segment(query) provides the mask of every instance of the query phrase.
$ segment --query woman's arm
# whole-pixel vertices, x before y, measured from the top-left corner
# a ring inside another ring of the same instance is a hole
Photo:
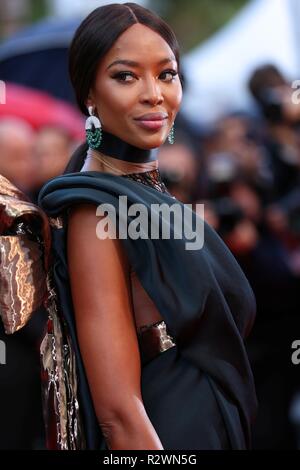
[[[163,449],[161,442],[144,408],[141,392],[141,364],[130,294],[129,264],[119,240],[109,238],[101,240],[96,237],[96,226],[100,219],[96,214],[95,205],[80,205],[72,211],[69,218],[68,233],[68,263],[78,339],[97,417],[109,449],[114,450]]]

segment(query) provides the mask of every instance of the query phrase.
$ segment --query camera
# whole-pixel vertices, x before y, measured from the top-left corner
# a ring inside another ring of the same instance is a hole
[[[234,230],[234,229],[238,224],[241,221],[245,218],[244,214],[242,209],[228,197],[222,197],[214,201],[214,207],[219,220],[219,227],[218,231],[221,236],[225,236]]]
[[[278,90],[275,87],[263,88],[259,94],[259,99],[261,107],[265,117],[270,121],[276,123],[282,122],[284,120],[284,116],[282,102],[282,97]]]

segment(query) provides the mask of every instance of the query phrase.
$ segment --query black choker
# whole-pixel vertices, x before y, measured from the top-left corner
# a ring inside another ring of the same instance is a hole
[[[157,160],[157,159],[155,150],[142,149],[134,146],[122,140],[116,136],[112,134],[107,132],[102,129],[102,140],[100,146],[96,149],[105,155],[125,161],[137,163],[144,163]]]

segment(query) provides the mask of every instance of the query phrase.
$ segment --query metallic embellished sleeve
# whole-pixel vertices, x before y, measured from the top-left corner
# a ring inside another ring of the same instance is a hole
[[[35,310],[42,304],[46,291],[46,274],[48,266],[48,256],[50,244],[50,232],[47,218],[39,208],[28,201],[27,197],[0,175],[0,314],[7,334],[12,334],[27,324]]]

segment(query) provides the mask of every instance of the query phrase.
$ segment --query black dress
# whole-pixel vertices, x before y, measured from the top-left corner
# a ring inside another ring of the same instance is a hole
[[[130,262],[136,272],[143,287],[154,302],[164,321],[150,327],[149,331],[166,326],[165,338],[170,345],[151,357],[146,355],[142,335],[139,339],[143,367],[141,381],[143,401],[149,417],[163,445],[166,450],[189,450],[246,449],[250,447],[250,427],[256,411],[256,398],[252,375],[243,341],[252,328],[256,308],[254,296],[247,280],[235,259],[218,235],[208,224],[204,223],[204,246],[197,250],[186,250],[184,236],[180,239],[125,238],[121,240]],[[109,203],[114,206],[120,221],[118,196],[126,194],[129,208],[132,203],[142,203],[150,210],[150,204],[182,204],[169,194],[160,179],[159,169],[144,173],[120,176],[93,171],[83,172],[64,175],[49,181],[43,188],[39,197],[39,204],[50,217],[61,217],[64,224],[53,230],[54,266],[53,279],[61,308],[61,312],[71,338],[76,358],[76,367],[78,382],[79,407],[83,418],[86,449],[105,449],[106,445],[95,415],[77,339],[70,290],[66,257],[66,234],[68,210],[72,204],[87,203],[96,204]],[[174,227],[173,221],[161,219],[161,224],[170,224],[171,234]],[[199,217],[192,211],[192,221]],[[127,215],[125,222],[129,223],[131,218]]]

